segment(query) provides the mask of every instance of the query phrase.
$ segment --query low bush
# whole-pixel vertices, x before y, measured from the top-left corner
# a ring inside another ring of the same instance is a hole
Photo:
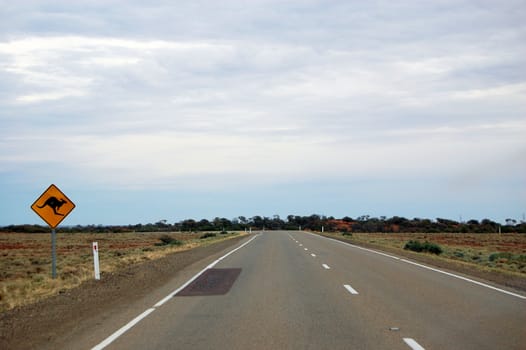
[[[411,240],[407,242],[404,247],[404,250],[409,250],[417,252],[422,252],[423,249],[422,246],[421,242],[416,240]]]
[[[441,247],[435,243],[425,242],[424,245],[424,251],[426,251],[433,254],[440,255],[443,251]]]
[[[182,243],[182,242],[176,239],[171,237],[168,235],[163,235],[159,238],[161,242],[157,243],[155,243],[156,246],[175,245],[181,245]]]
[[[417,252],[426,252],[434,254],[439,255],[443,252],[442,248],[438,245],[427,241],[423,243],[417,240],[411,240],[405,244],[404,248],[405,250],[409,250]]]
[[[341,233],[343,236],[347,236],[351,237],[352,235],[352,233],[350,232],[343,232]]]
[[[516,255],[509,252],[497,252],[499,253],[494,253],[489,256],[489,261],[494,262],[492,261],[497,261],[501,259],[505,259],[508,261],[514,261],[522,263],[526,262],[526,255],[518,254]]]
[[[216,237],[216,233],[206,233],[200,237],[200,239],[204,239],[214,237]]]
[[[459,258],[464,258],[465,256],[464,252],[460,251],[456,251],[452,254],[456,257]]]
[[[489,256],[489,261],[493,261],[501,259],[505,259],[509,260],[512,259],[513,254],[506,252],[500,252],[498,253],[494,253]]]

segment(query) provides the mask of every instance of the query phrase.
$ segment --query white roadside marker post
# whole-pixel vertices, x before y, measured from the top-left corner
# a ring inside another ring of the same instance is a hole
[[[96,280],[100,280],[99,258],[98,251],[98,244],[97,242],[93,242],[93,247],[94,265],[94,272],[95,278]]]

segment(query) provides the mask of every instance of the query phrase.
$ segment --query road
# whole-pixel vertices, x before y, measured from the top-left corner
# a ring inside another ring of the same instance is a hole
[[[171,292],[124,323],[108,325],[101,321],[101,327],[90,334],[93,349],[386,349],[524,349],[526,342],[526,298],[520,294],[510,294],[417,265],[401,259],[303,232],[294,231],[264,232],[244,241],[243,246],[224,257],[206,263],[212,272],[231,271],[239,274],[225,295],[180,296],[181,280],[174,281]],[[224,282],[217,276],[204,283],[203,278],[209,272],[205,272],[195,280],[202,286],[214,287]],[[185,279],[189,279],[199,271],[188,271]]]

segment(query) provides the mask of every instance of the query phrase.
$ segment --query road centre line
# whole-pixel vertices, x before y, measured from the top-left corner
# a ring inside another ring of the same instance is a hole
[[[330,267],[326,264],[322,264],[322,266],[326,269],[330,269]]]
[[[316,257],[316,254],[312,253],[311,254],[312,257]]]
[[[408,260],[384,253],[370,249],[358,246],[345,242],[340,241],[335,239],[313,234],[308,232],[304,233],[322,238],[333,241],[340,244],[346,245],[351,247],[387,257],[406,263],[411,264],[415,266],[429,270],[439,273],[471,283],[483,287],[496,291],[525,300],[526,300],[526,296],[508,291],[503,289],[492,286],[488,284],[484,283],[465,277],[431,267]]]
[[[308,248],[304,248],[305,251],[308,251]]]
[[[411,349],[416,350],[425,350],[422,346],[417,343],[414,339],[410,338],[403,338],[404,341]]]
[[[349,285],[347,284],[345,285],[343,285],[346,290],[350,293],[354,295],[358,295],[359,293]]]
[[[200,276],[207,270],[213,267],[218,263],[227,257],[245,246],[254,240],[259,234],[257,234],[249,240],[216,260],[200,271],[196,274],[190,279],[181,286],[164,298],[155,304],[153,308],[149,308],[144,312],[125,325],[108,337],[103,341],[90,350],[101,350],[110,344],[115,340],[142,320],[173,297],[192,282]]]

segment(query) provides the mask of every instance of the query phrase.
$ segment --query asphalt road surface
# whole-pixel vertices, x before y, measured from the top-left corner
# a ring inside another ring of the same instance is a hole
[[[100,328],[92,331],[81,343],[95,350],[106,349],[347,349],[526,349],[526,297],[518,293],[495,289],[418,265],[405,260],[302,232],[262,232],[247,239],[227,256],[216,256],[189,269],[152,298],[159,298],[139,312],[136,305],[132,310],[117,312],[114,320],[101,320]],[[184,281],[195,280],[184,289]]]

